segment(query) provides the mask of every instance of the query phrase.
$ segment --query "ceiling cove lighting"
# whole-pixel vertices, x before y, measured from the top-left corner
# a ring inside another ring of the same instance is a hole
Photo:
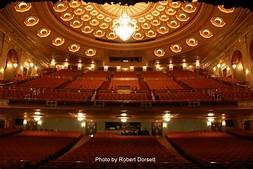
[[[126,41],[135,33],[136,25],[130,17],[125,13],[124,13],[117,19],[116,20],[113,25],[113,30],[115,33],[121,40]]]

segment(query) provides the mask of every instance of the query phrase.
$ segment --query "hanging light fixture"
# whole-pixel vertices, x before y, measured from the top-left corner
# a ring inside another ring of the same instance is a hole
[[[118,37],[122,40],[125,41],[129,39],[130,39],[130,38],[135,32],[136,27],[136,23],[128,16],[126,12],[122,12],[124,13],[114,22],[113,26],[113,30]]]

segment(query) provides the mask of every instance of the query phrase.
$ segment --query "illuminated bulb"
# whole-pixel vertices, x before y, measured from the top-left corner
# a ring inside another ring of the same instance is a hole
[[[217,64],[217,68],[220,68],[222,66],[219,64]]]
[[[68,68],[69,64],[68,62],[65,62],[64,65],[65,68]]]
[[[92,68],[90,69],[94,69],[95,68],[95,64],[93,62],[90,67]]]
[[[214,116],[214,113],[208,113],[209,118],[210,117]]]
[[[127,117],[122,117],[121,120],[122,123],[126,123],[127,121]]]
[[[127,115],[127,113],[121,113],[121,116],[126,117]]]
[[[171,115],[168,113],[166,113],[163,117],[163,118],[165,122],[169,122],[171,119]]]
[[[37,122],[38,125],[42,125],[42,121],[40,120],[38,121]]]
[[[52,59],[50,64],[52,65],[50,66],[55,66],[56,64],[55,59]]]
[[[85,115],[82,113],[78,113],[77,118],[78,121],[82,121],[85,120]]]
[[[213,67],[213,71],[216,71],[216,67]]]
[[[86,127],[86,122],[82,122],[81,125],[81,127],[84,127],[82,128]]]
[[[80,70],[82,67],[82,63],[78,63],[77,68],[78,66],[78,70]]]
[[[187,65],[186,63],[182,63],[183,70],[184,69],[188,66]]]
[[[106,65],[104,65],[104,71],[108,71],[108,66]]]
[[[34,112],[35,115],[40,115],[41,113],[37,111],[38,112]]]
[[[250,73],[249,69],[246,69],[245,72],[246,76],[247,75]]]
[[[130,66],[130,71],[134,71],[134,66]]]
[[[23,121],[23,125],[27,125],[27,120],[25,118]]]
[[[169,70],[173,70],[173,64],[171,59],[169,65]]]
[[[18,64],[17,63],[13,63],[13,67],[16,68],[18,67]]]
[[[207,122],[207,126],[211,126],[212,122],[208,121]]]
[[[0,73],[4,73],[4,68],[1,68],[0,71]]]
[[[197,58],[195,65],[196,63],[196,68],[199,68],[200,66],[200,62]]]
[[[144,66],[142,67],[143,71],[147,71],[147,66]]]
[[[165,122],[163,122],[163,128],[167,128],[168,124]]]
[[[32,62],[29,64],[31,68],[32,66],[33,68],[34,64]]]
[[[34,116],[34,120],[37,121],[38,121],[42,118],[39,116]]]
[[[116,70],[119,71],[121,70],[121,66],[116,66]]]

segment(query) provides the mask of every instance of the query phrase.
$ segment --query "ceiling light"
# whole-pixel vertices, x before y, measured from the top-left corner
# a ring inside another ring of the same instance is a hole
[[[125,41],[129,39],[130,39],[131,36],[135,33],[136,25],[130,17],[125,13],[124,13],[114,22],[113,27],[113,29],[115,33],[121,40]]]

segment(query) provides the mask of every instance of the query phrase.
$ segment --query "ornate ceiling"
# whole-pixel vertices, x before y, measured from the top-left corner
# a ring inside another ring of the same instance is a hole
[[[222,6],[214,6],[196,2],[192,3],[172,2],[171,0],[154,3],[139,3],[129,6],[117,4],[104,4],[88,3],[81,0],[71,0],[70,2],[66,1],[59,1],[55,3],[47,2],[28,3],[20,2],[11,5],[4,9],[9,20],[15,27],[20,32],[24,35],[33,39],[37,45],[37,47],[46,52],[48,58],[52,58],[52,55],[62,53],[69,54],[74,57],[79,58],[89,58],[106,62],[109,56],[134,56],[138,55],[143,57],[143,63],[159,59],[175,58],[181,55],[190,55],[191,52],[198,55],[202,60],[205,56],[204,50],[198,50],[204,47],[208,49],[209,44],[220,43],[219,37],[228,35],[235,30],[252,14],[248,10],[237,8],[226,9]],[[133,19],[137,26],[135,34],[126,42],[121,41],[115,34],[112,28],[113,23],[123,12],[128,14]],[[194,60],[196,56],[190,58]]]

